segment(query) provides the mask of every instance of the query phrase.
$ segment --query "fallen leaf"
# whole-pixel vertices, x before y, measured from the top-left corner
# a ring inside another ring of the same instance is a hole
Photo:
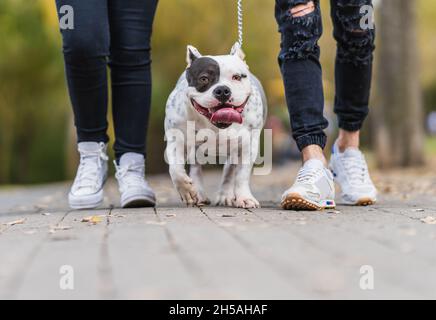
[[[4,224],[4,225],[11,226],[22,224],[24,224],[26,220],[27,219],[20,219],[18,220],[12,221]]]
[[[105,216],[88,216],[90,217],[86,217],[81,220],[81,222],[87,223],[94,224],[94,225],[99,223],[102,222],[102,218]]]
[[[429,216],[420,220],[422,221],[422,222],[426,224],[432,225],[436,225],[436,218],[431,216]]]

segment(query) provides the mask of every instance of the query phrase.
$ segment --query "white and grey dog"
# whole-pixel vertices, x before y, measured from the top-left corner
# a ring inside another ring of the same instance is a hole
[[[240,136],[248,133],[250,140],[237,140],[236,146],[239,164],[229,160],[232,148],[224,148],[226,155],[217,153],[217,155],[226,157],[222,181],[215,204],[218,205],[251,208],[261,207],[258,201],[253,195],[250,188],[250,179],[255,159],[258,154],[259,148],[260,132],[264,125],[267,111],[267,104],[263,88],[255,76],[251,74],[245,60],[245,56],[239,45],[235,43],[229,55],[215,56],[202,56],[196,48],[188,45],[187,52],[187,59],[188,67],[179,80],[175,89],[169,97],[166,108],[165,129],[167,136],[167,144],[166,155],[172,180],[183,201],[188,205],[202,205],[211,204],[204,191],[201,166],[197,163],[190,163],[189,177],[185,169],[186,154],[191,152],[186,144],[186,139],[174,139],[168,138],[168,131],[179,130],[186,138],[187,132],[187,124],[190,120],[195,123],[196,132],[205,129],[220,136],[223,132],[231,135]],[[250,159],[245,162],[240,159]]]

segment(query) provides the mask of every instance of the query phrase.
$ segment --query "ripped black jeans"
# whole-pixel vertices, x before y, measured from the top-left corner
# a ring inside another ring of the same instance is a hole
[[[286,98],[294,137],[300,150],[309,145],[318,145],[324,148],[326,143],[326,136],[323,130],[327,128],[328,123],[323,114],[324,108],[324,97],[322,81],[322,70],[319,60],[321,52],[317,42],[322,34],[322,21],[319,0],[313,1],[315,8],[313,12],[300,16],[295,17],[291,10],[299,5],[311,3],[309,0],[276,0],[276,6],[275,13],[281,35],[281,50],[279,58],[279,62],[285,86]],[[362,28],[361,23],[365,17],[365,12],[363,6],[372,6],[372,0],[331,0],[331,14],[334,26],[334,36],[337,42],[337,52],[335,70],[336,93],[334,110],[338,117],[339,127],[347,131],[359,131],[368,113],[368,109],[372,74],[372,68],[375,34],[374,28]]]

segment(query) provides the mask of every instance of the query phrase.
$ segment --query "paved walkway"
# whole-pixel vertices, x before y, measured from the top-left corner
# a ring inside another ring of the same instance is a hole
[[[0,298],[97,298],[194,299],[227,298],[234,299],[353,298],[436,298],[436,173],[424,170],[416,171],[375,173],[377,184],[383,193],[379,204],[366,208],[339,207],[325,212],[285,212],[277,208],[280,195],[295,174],[296,166],[289,166],[275,169],[271,176],[253,178],[254,192],[262,202],[264,208],[257,210],[207,207],[203,208],[184,208],[180,203],[166,175],[152,177],[151,184],[156,188],[160,202],[157,209],[122,210],[117,207],[118,194],[114,182],[109,183],[104,208],[94,211],[71,211],[67,209],[65,196],[69,184],[59,184],[26,188],[0,189]],[[374,276],[374,290],[361,290],[361,279],[369,279],[372,271]],[[74,290],[62,290],[60,286],[71,275],[74,271]],[[218,173],[209,173],[206,179],[212,192],[219,179]]]

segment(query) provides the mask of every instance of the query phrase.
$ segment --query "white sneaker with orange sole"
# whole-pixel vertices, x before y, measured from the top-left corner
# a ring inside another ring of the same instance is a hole
[[[305,163],[299,172],[296,181],[292,187],[283,194],[281,204],[283,209],[290,210],[318,210],[335,208],[335,193],[333,177],[329,169],[325,167],[322,161],[315,159],[311,159]]]
[[[348,205],[365,206],[374,204],[377,200],[377,190],[370,177],[368,167],[364,155],[356,148],[349,148],[341,153],[336,143],[333,147],[330,164],[330,168],[333,173],[335,182],[337,182],[341,189],[340,199],[341,203]]]

